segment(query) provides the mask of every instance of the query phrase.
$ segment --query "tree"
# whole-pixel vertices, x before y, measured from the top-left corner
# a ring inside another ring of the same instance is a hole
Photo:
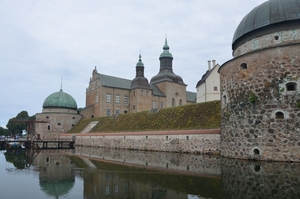
[[[22,120],[25,120],[32,119],[31,117],[30,119],[27,111],[22,111],[15,117],[11,118],[6,126],[8,130],[8,132],[12,134],[13,135],[22,134],[23,130],[26,130],[27,128],[27,123],[21,122]],[[20,122],[16,122],[18,119]],[[35,119],[35,116],[34,117]]]
[[[8,129],[1,127],[0,128],[0,135],[9,135]]]

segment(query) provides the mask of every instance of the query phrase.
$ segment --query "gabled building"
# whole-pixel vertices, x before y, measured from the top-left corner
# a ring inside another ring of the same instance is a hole
[[[85,117],[91,117],[110,116],[119,114],[154,110],[183,105],[190,103],[196,103],[196,93],[186,91],[186,85],[181,77],[173,72],[173,68],[172,64],[173,60],[173,56],[169,51],[169,47],[167,43],[167,39],[165,39],[165,43],[163,47],[163,52],[161,53],[159,58],[160,62],[160,68],[158,74],[151,78],[150,83],[144,75],[144,64],[142,61],[141,55],[139,55],[139,59],[136,65],[136,74],[133,80],[126,79],[118,77],[110,76],[98,73],[97,68],[93,70],[89,85],[86,90],[86,107],[79,112]]]
[[[208,61],[208,69],[207,71],[198,82],[196,86],[197,92],[197,103],[205,102],[209,101],[220,100],[220,76],[218,72],[220,65],[215,63],[215,60],[212,60],[212,67],[211,65],[211,61]]]

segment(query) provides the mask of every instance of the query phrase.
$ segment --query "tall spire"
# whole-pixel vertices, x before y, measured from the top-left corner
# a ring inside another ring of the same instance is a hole
[[[63,91],[62,88],[63,76],[61,76],[61,86],[60,91]]]

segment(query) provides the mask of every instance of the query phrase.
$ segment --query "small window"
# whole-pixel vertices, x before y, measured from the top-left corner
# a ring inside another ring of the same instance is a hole
[[[254,149],[253,151],[254,155],[259,155],[260,153],[259,149]]]
[[[120,103],[120,96],[118,95],[116,95],[116,100],[115,98],[116,104],[118,104]]]
[[[99,98],[98,93],[96,95],[95,102],[97,103]]]
[[[128,113],[128,111],[126,110],[124,110],[124,114]]]
[[[46,157],[46,163],[50,162],[50,158],[48,157]]]
[[[135,96],[135,91],[133,91],[133,96]]]
[[[160,108],[163,108],[163,102],[160,102]]]
[[[59,125],[61,125],[61,123],[56,124]]]
[[[91,118],[94,118],[94,115],[91,115]]]
[[[111,94],[107,94],[106,101],[106,102],[110,103],[111,101]]]
[[[216,86],[214,86],[214,91],[218,91],[218,87]]]
[[[180,98],[179,102],[179,106],[183,105],[182,104],[182,100]]]
[[[242,63],[240,66],[240,70],[246,70],[247,68],[247,64],[246,63]]]
[[[46,119],[49,119],[49,116],[46,116]]]
[[[135,110],[136,106],[134,104],[133,106],[133,110]]]
[[[277,111],[275,115],[276,119],[284,119],[284,113],[279,111],[278,113]]]
[[[149,96],[149,91],[146,91],[146,96]]]
[[[157,108],[157,104],[156,101],[153,101],[152,104],[152,108]]]
[[[140,92],[141,94],[139,95],[143,96],[144,95],[144,91],[142,89]]]
[[[297,89],[296,90],[297,84],[292,82],[287,84],[286,85],[286,90],[289,91],[296,91]]]
[[[175,99],[173,97],[172,102],[172,107],[176,106],[175,105]]]
[[[128,96],[124,96],[124,104],[128,104]]]
[[[227,99],[226,95],[223,95],[223,103],[226,104],[227,103]]]
[[[75,117],[72,117],[72,119],[75,119]]]
[[[116,112],[116,114],[119,114],[120,112],[121,111],[117,109]]]
[[[111,114],[111,109],[106,109],[106,116],[110,116]]]
[[[50,130],[51,128],[49,124],[47,127],[47,130]]]
[[[277,35],[273,37],[275,38],[273,39],[278,40],[279,38],[279,36]]]

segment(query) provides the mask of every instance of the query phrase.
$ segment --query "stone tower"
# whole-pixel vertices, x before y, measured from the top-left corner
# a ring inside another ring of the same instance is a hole
[[[148,79],[144,77],[144,65],[141,58],[141,55],[139,55],[139,60],[137,64],[136,65],[136,77],[132,80],[130,88],[130,95],[131,103],[130,112],[149,111],[151,108],[151,104],[152,90],[148,82]]]
[[[168,44],[167,43],[167,38],[165,38],[165,43],[163,47],[163,52],[161,53],[159,58],[160,62],[160,68],[159,72],[156,76],[152,77],[150,82],[151,86],[155,85],[156,86],[165,94],[166,98],[166,107],[171,107],[178,106],[186,104],[186,85],[181,77],[173,72],[173,57],[169,50],[170,49]]]
[[[228,157],[248,159],[284,161],[300,161],[300,53],[300,0],[269,0],[255,8],[243,18],[236,30],[232,42],[233,58],[222,65],[219,70],[221,81],[221,91],[222,105],[221,112],[222,116],[221,127],[221,155]]]

